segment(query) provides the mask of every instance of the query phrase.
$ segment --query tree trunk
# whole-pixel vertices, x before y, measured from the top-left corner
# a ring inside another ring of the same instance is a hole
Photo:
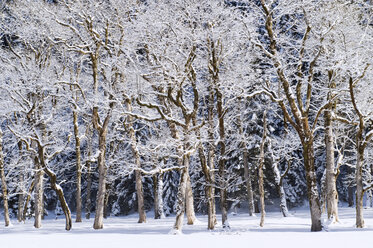
[[[365,208],[372,208],[373,206],[373,194],[372,189],[370,189],[366,191],[366,203]],[[367,183],[368,185],[372,185],[372,173],[373,165],[370,165],[367,174]]]
[[[143,188],[141,171],[136,169],[141,169],[141,164],[139,152],[138,150],[134,127],[133,117],[129,116],[128,118],[129,132],[129,138],[130,136],[132,150],[134,154],[135,162],[136,166],[135,171],[136,191],[137,195],[138,209],[139,218],[138,223],[145,223],[146,221],[146,215],[144,205],[144,195]],[[126,104],[127,109],[130,113],[132,111],[132,107],[130,99],[127,99]]]
[[[143,187],[142,180],[141,171],[136,170],[135,172],[136,176],[136,190],[137,194],[138,206],[139,218],[138,223],[145,223],[146,221],[146,215],[144,207],[144,200]],[[139,159],[140,158],[136,159],[139,163]]]
[[[106,219],[110,215],[108,207],[109,205],[108,206],[110,194],[110,185],[108,184],[106,184],[105,200],[104,201],[104,211],[103,218]]]
[[[60,204],[65,216],[66,221],[65,228],[67,231],[71,229],[72,225],[71,213],[65,198],[64,195],[62,188],[58,183],[57,185],[57,178],[55,174],[50,170],[46,167],[44,167],[44,169],[46,173],[49,177],[50,179],[51,187],[56,193],[58,197]]]
[[[249,216],[253,216],[254,214],[254,200],[252,186],[251,176],[248,159],[249,157],[248,151],[246,145],[246,139],[244,133],[242,122],[241,115],[243,115],[244,108],[242,102],[242,98],[238,98],[239,104],[239,109],[240,113],[238,114],[237,121],[240,137],[242,140],[240,145],[242,154],[243,161],[244,175],[246,186],[248,201],[248,206]]]
[[[283,185],[283,179],[278,168],[278,166],[277,162],[274,162],[272,165],[275,177],[277,190],[280,198],[280,208],[283,215],[283,217],[289,217],[289,214],[287,206],[286,196]]]
[[[215,202],[214,171],[213,172],[214,166],[214,149],[212,149],[212,145],[209,145],[208,157],[208,161],[206,161],[205,153],[203,148],[202,145],[198,148],[198,153],[202,169],[202,171],[204,175],[206,185],[205,186],[205,191],[207,203],[208,219],[208,230],[213,230],[217,222],[216,217]],[[197,135],[200,140],[200,133],[198,130]],[[209,165],[206,164],[208,163]]]
[[[3,141],[2,138],[2,132],[0,129],[0,172],[2,188],[3,200],[4,213],[4,217],[5,225],[6,227],[10,225],[9,211],[8,202],[8,191],[7,187],[5,174],[4,167],[4,160],[2,146]]]
[[[18,222],[22,222],[23,220],[23,208],[25,200],[25,197],[23,189],[21,188],[18,194],[19,194],[18,198],[18,202],[17,217]],[[20,183],[24,184],[24,179],[23,174],[19,176]]]
[[[39,164],[37,157],[35,157],[35,161],[37,170],[36,173],[35,178],[35,183],[34,212],[35,218],[34,222],[34,226],[35,228],[39,228],[41,227],[41,223],[43,211],[43,209],[42,205],[44,204],[43,200],[44,186],[44,172]]]
[[[327,215],[329,220],[333,220],[333,222],[339,222],[338,215],[338,196],[336,186],[335,166],[334,145],[334,138],[332,125],[331,110],[329,109],[324,112],[325,135],[326,157],[326,195]]]
[[[287,206],[286,196],[283,185],[282,186],[282,182],[281,185],[278,185],[278,191],[280,199],[280,205],[281,211],[283,215],[283,217],[289,217],[289,214]]]
[[[159,175],[154,175],[153,177],[154,197],[154,209],[155,219],[161,219],[165,218],[164,212],[163,199],[163,174],[160,173]]]
[[[189,225],[193,225],[196,219],[195,215],[194,206],[193,192],[191,184],[191,181],[189,173],[188,173],[186,193],[186,206],[187,224]]]
[[[25,196],[24,191],[25,193],[24,186],[24,167],[22,164],[20,167],[19,177],[18,196],[18,201],[17,218],[18,222],[22,222],[23,220],[23,207],[25,199],[24,200]],[[21,158],[22,154],[22,142],[20,141],[18,143],[19,155]]]
[[[107,169],[105,163],[106,141],[106,132],[100,132],[99,137],[99,149],[98,164],[99,180],[97,197],[96,204],[95,218],[93,228],[96,229],[102,229],[103,227],[104,206],[105,202],[106,188],[106,179]]]
[[[66,222],[65,228],[66,230],[70,230],[72,226],[72,224],[71,213],[65,198],[64,195],[62,187],[58,184],[57,183],[57,177],[55,173],[51,170],[48,168],[46,159],[45,158],[45,149],[39,142],[38,147],[38,157],[39,161],[38,164],[40,167],[40,171],[43,170],[48,176],[50,180],[50,183],[51,187],[55,192],[59,200],[60,204],[65,216]],[[39,196],[39,200],[40,198],[40,194]],[[36,217],[36,212],[35,215]]]
[[[317,185],[317,181],[314,163],[314,157],[313,142],[312,137],[308,144],[303,144],[303,151],[304,163],[306,171],[306,176],[308,195],[311,217],[311,231],[321,231],[322,229],[321,215],[321,211],[318,190]]]
[[[356,173],[356,227],[358,228],[362,228],[364,227],[363,206],[363,198],[364,194],[363,185],[363,169],[364,155],[364,151],[358,146],[357,153]]]
[[[354,187],[350,184],[348,187],[348,207],[353,207],[354,205]]]
[[[92,154],[92,139],[91,126],[92,125],[88,124],[87,129],[87,138],[88,152],[87,156],[88,158],[86,161],[87,175],[86,173],[87,185],[86,193],[85,212],[85,217],[86,219],[90,219],[91,207],[91,187],[92,183],[91,170],[91,161],[90,161]]]
[[[220,188],[220,206],[222,214],[222,224],[223,228],[231,228],[228,222],[228,218],[227,195],[227,183],[225,177],[225,154],[226,150],[225,137],[224,114],[223,103],[223,98],[222,94],[216,86],[217,108],[219,132],[219,143],[220,151],[219,166]]]
[[[177,195],[176,218],[175,223],[173,229],[174,234],[178,234],[181,233],[182,229],[183,222],[185,209],[186,201],[187,183],[188,179],[189,167],[189,157],[188,155],[184,155],[183,162],[184,167],[181,172],[181,174],[179,186]]]
[[[259,162],[258,173],[258,182],[260,199],[261,211],[260,227],[263,227],[266,213],[265,210],[265,201],[264,180],[264,171],[263,173],[264,165],[264,158],[265,160],[264,148],[267,136],[266,119],[266,111],[264,111],[263,118],[263,134],[261,143],[260,148]]]
[[[31,195],[34,189],[36,182],[36,177],[35,177],[32,182],[29,188],[27,196],[23,207],[22,220],[23,221],[27,220],[26,219],[27,212],[28,208],[28,205],[31,199]]]
[[[244,176],[246,184],[247,193],[248,199],[248,206],[249,216],[253,216],[254,214],[254,199],[252,187],[250,171],[249,172],[248,153],[246,147],[242,149],[244,150],[243,151],[242,154],[243,158]]]
[[[78,118],[77,113],[74,109],[73,114],[74,134],[75,138],[75,142],[76,160],[76,177],[77,175],[76,182],[76,222],[82,222],[82,216],[81,218],[82,213],[82,209],[81,188],[81,159],[80,142],[78,124]]]

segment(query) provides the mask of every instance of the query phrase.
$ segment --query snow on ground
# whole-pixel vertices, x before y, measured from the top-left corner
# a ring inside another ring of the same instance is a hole
[[[340,208],[340,223],[329,225],[328,230],[316,233],[310,233],[310,224],[309,209],[298,209],[290,211],[293,216],[284,219],[279,212],[268,212],[264,228],[259,228],[259,221],[260,215],[251,218],[247,213],[231,214],[229,220],[231,227],[230,231],[225,231],[219,226],[213,231],[207,231],[207,216],[198,216],[198,223],[192,226],[184,225],[183,235],[170,235],[169,233],[174,222],[174,215],[161,220],[154,220],[149,212],[146,224],[137,223],[137,214],[124,217],[110,217],[104,221],[104,230],[92,230],[93,219],[85,220],[81,223],[74,223],[71,231],[64,231],[64,219],[62,215],[57,220],[51,216],[45,218],[42,228],[38,229],[33,228],[33,220],[28,220],[23,224],[16,223],[15,219],[11,227],[0,226],[0,248],[16,248],[20,247],[35,248],[90,247],[88,248],[136,247],[163,248],[168,247],[187,248],[230,247],[274,247],[278,248],[287,247],[311,247],[315,248],[328,247],[327,244],[340,248],[361,246],[368,247],[373,247],[373,209],[364,209],[366,228],[358,230],[354,228],[355,208]]]

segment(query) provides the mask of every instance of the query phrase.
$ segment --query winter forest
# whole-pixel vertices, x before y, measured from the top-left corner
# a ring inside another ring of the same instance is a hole
[[[353,231],[365,228],[372,212],[364,218],[364,214],[373,205],[373,104],[373,0],[124,0],[0,0],[0,138],[1,214],[6,226],[16,229],[23,223],[32,223],[29,228],[39,230],[50,214],[64,220],[59,229],[73,230],[79,222],[88,222],[91,229],[104,229],[106,221],[117,216],[136,216],[136,225],[146,226],[149,219],[168,219],[170,233],[178,234],[204,216],[203,230],[232,229],[231,213],[246,213],[245,218],[257,217],[256,225],[266,227],[266,209],[271,209],[284,220],[293,216],[292,209],[306,207],[307,231],[325,231],[326,225],[342,221],[341,207],[353,213]]]

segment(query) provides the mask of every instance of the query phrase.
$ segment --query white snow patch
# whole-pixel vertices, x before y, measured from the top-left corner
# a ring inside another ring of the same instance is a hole
[[[207,216],[203,215],[198,216],[199,221],[193,225],[186,225],[186,218],[181,235],[169,235],[176,217],[172,216],[157,220],[152,219],[150,212],[146,223],[137,223],[138,218],[136,214],[124,217],[110,217],[104,221],[104,230],[93,230],[93,217],[90,221],[84,219],[82,223],[74,223],[71,231],[64,231],[65,223],[64,217],[56,220],[52,213],[43,220],[41,229],[34,229],[33,224],[33,219],[28,220],[23,224],[13,219],[13,226],[9,227],[0,226],[0,232],[1,248],[42,248],[46,247],[61,248],[69,247],[112,248],[125,246],[132,247],[163,247],[193,248],[202,247],[244,247],[248,245],[255,247],[268,247],[285,248],[300,247],[305,248],[326,247],[331,246],[341,248],[354,247],[358,244],[369,244],[373,235],[373,209],[364,210],[366,229],[357,229],[353,227],[355,223],[355,208],[339,208],[339,215],[340,223],[327,225],[329,231],[310,233],[311,222],[308,209],[299,209],[288,211],[294,216],[284,218],[279,211],[267,213],[264,227],[258,227],[261,216],[251,217],[245,213],[229,216],[230,231],[224,231],[220,224],[221,220],[218,214],[219,225],[212,231],[207,230]]]

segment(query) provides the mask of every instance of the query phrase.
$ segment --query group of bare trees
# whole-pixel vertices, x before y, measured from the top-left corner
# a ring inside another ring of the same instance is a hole
[[[254,202],[260,202],[262,215],[261,227],[264,223],[265,203],[264,171],[271,169],[284,216],[288,216],[284,181],[296,159],[303,163],[313,231],[323,230],[321,217],[325,201],[329,220],[338,221],[338,195],[336,182],[343,166],[355,167],[356,199],[356,227],[363,227],[363,197],[373,186],[367,178],[368,162],[363,158],[371,148],[369,142],[373,136],[371,98],[373,70],[370,65],[373,33],[370,1],[269,1],[227,1],[215,0],[206,2],[194,0],[156,1],[7,1],[1,3],[1,38],[0,68],[2,72],[0,91],[0,171],[6,226],[9,222],[7,194],[11,191],[18,196],[18,221],[25,220],[30,198],[34,203],[35,227],[40,227],[44,211],[44,177],[56,194],[66,219],[66,231],[72,227],[71,213],[63,188],[63,175],[68,163],[75,163],[76,222],[82,221],[83,193],[86,200],[86,218],[90,217],[92,183],[97,183],[94,228],[102,229],[111,186],[117,178],[135,174],[137,205],[140,223],[146,222],[143,176],[153,178],[155,217],[163,218],[163,174],[172,171],[178,171],[180,175],[176,204],[175,233],[181,232],[185,211],[190,225],[195,222],[192,171],[196,166],[203,177],[204,195],[208,216],[208,229],[214,229],[217,223],[216,208],[221,211],[223,228],[229,228],[228,211],[230,189],[239,182],[228,168],[232,162],[240,165],[250,214],[254,213]],[[257,138],[250,133],[247,117],[249,113],[260,131]],[[316,160],[322,160],[325,177],[317,178]],[[7,181],[18,181],[18,186],[8,190]],[[256,153],[248,152],[255,145],[261,150]],[[82,179],[87,183],[86,191],[82,193]],[[5,159],[2,150],[9,144],[8,152]],[[1,140],[2,135],[7,134],[7,144]],[[253,113],[260,113],[263,118],[255,118]],[[324,155],[322,159],[315,155],[316,151]],[[97,182],[91,176],[97,172]],[[297,157],[300,146],[302,156]]]

